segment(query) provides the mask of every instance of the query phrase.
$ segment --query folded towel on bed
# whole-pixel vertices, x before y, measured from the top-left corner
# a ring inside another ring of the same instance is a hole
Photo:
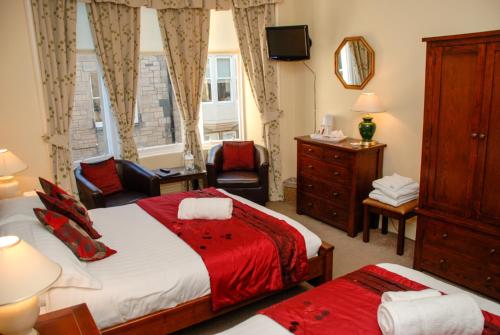
[[[372,184],[374,188],[380,191],[385,195],[395,200],[398,200],[410,194],[418,193],[419,189],[419,184],[415,182],[412,183],[407,185],[396,191],[384,185],[377,184],[375,180]]]
[[[387,302],[394,301],[407,301],[426,298],[437,297],[441,296],[441,292],[437,290],[431,289],[425,289],[418,291],[392,291],[384,292],[381,297],[381,303]]]
[[[403,196],[396,200],[387,196],[377,189],[375,189],[369,193],[369,197],[371,198],[390,205],[394,207],[397,207],[405,203],[418,198],[418,192],[414,192],[414,193]]]
[[[375,180],[373,183],[373,186],[376,187],[379,185],[390,189],[394,191],[397,191],[410,184],[415,183],[412,179],[408,177],[404,177],[394,173],[393,175],[389,176],[384,176],[383,178]]]
[[[218,220],[227,220],[232,217],[233,205],[232,199],[228,198],[185,198],[180,202],[178,210],[178,219],[185,220],[199,219]]]
[[[378,309],[378,323],[383,334],[397,335],[401,334],[408,335],[443,335],[447,334],[460,335],[481,335],[484,325],[484,317],[475,300],[467,294],[461,293],[437,297],[420,299],[409,301],[397,301],[382,303]]]

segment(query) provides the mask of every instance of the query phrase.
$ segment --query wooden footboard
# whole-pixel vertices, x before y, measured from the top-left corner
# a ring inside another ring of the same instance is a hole
[[[221,310],[213,313],[211,306],[210,294],[181,304],[175,307],[166,309],[143,316],[118,325],[101,330],[103,335],[141,335],[145,334],[152,335],[165,335],[213,318],[249,304],[262,299],[272,294],[270,293]],[[314,285],[318,285],[332,279],[332,260],[334,247],[323,241],[317,256],[308,260],[309,266],[309,272],[306,280]]]

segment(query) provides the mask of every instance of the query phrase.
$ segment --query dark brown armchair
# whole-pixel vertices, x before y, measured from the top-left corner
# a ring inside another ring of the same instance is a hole
[[[233,194],[238,195],[257,203],[263,205],[269,200],[268,192],[269,184],[269,179],[268,175],[269,165],[268,154],[267,149],[259,145],[255,145],[254,157],[255,167],[253,171],[222,171],[223,164],[222,145],[220,144],[210,148],[206,166],[207,170],[208,184],[210,186],[223,189]]]
[[[137,164],[126,160],[115,160],[116,170],[124,189],[125,190],[105,196],[101,190],[94,185],[83,176],[81,168],[77,167],[74,171],[75,176],[80,199],[85,206],[89,209],[118,206],[133,203],[140,199],[156,196],[160,196],[160,185],[158,176]]]

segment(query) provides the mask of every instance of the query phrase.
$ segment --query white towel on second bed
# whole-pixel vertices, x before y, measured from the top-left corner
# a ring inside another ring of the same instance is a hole
[[[397,301],[382,303],[378,309],[378,322],[382,332],[385,335],[435,335],[439,334],[468,335],[481,335],[484,325],[484,318],[482,312],[473,298],[469,295],[464,293],[436,297],[412,300],[410,301]]]
[[[178,210],[178,219],[185,220],[199,219],[216,220],[226,220],[231,218],[233,209],[233,204],[232,199],[228,198],[185,198],[180,202]]]

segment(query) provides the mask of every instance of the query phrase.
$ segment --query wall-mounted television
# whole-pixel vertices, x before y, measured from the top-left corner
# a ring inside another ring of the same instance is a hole
[[[269,58],[275,60],[291,61],[300,60],[305,60],[310,58],[310,48],[312,43],[309,37],[308,29],[308,25],[298,25],[294,26],[286,26],[266,27],[266,31],[269,55]]]

